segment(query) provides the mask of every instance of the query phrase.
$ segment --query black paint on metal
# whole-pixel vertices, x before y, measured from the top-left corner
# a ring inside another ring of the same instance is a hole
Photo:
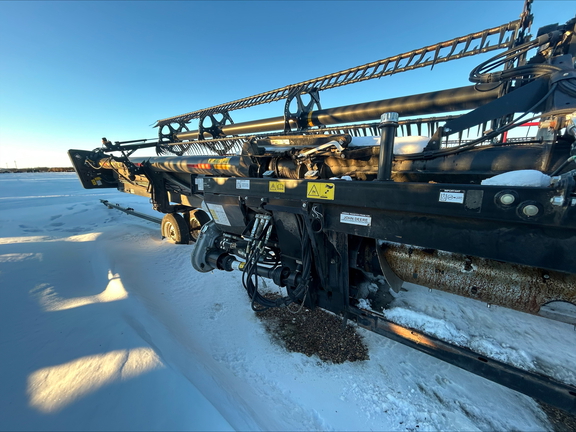
[[[327,126],[336,124],[377,120],[383,112],[397,112],[402,116],[426,115],[477,108],[497,98],[498,90],[492,87],[487,90],[479,90],[477,86],[462,87],[376,101],[320,110],[312,111],[307,115],[307,123],[309,127],[318,126]],[[284,130],[286,120],[283,116],[222,126],[222,132],[226,135],[233,135],[250,134]],[[198,139],[198,130],[175,134],[177,140],[193,140]],[[290,128],[298,129],[298,121],[294,118],[289,118]]]
[[[391,179],[394,145],[394,138],[398,124],[397,120],[398,116],[397,113],[386,113],[394,116],[384,119],[386,115],[383,115],[383,120],[380,126],[381,130],[380,145],[380,149],[378,167],[377,180],[382,181],[390,181]]]

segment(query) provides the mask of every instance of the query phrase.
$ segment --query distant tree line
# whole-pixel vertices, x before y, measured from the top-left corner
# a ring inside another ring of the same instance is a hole
[[[74,172],[74,169],[71,167],[50,167],[52,168],[44,167],[39,167],[35,168],[26,168],[0,169],[0,173],[29,173],[50,172]]]

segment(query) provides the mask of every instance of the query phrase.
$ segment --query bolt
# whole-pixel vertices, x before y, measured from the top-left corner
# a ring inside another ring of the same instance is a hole
[[[264,202],[265,200],[265,198],[261,198],[261,202]]]
[[[571,201],[571,206],[576,206],[576,198],[572,198]]]
[[[564,202],[564,197],[560,195],[561,196],[555,196],[550,199],[551,204],[555,206],[562,206]]]
[[[303,202],[305,203],[302,203],[302,207],[305,208],[307,207],[307,203]]]
[[[500,202],[504,205],[510,205],[514,203],[515,199],[515,198],[513,194],[503,194],[500,198]]]
[[[530,204],[528,205],[526,205],[522,210],[523,214],[528,217],[532,217],[536,216],[539,212],[538,206]]]

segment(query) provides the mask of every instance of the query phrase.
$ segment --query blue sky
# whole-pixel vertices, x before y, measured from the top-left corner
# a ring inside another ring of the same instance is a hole
[[[43,166],[70,166],[66,153],[69,148],[90,149],[100,146],[100,138],[105,136],[114,141],[156,137],[158,131],[150,126],[159,119],[211,106],[383,58],[516,20],[522,10],[523,0],[515,1],[460,1],[348,2],[344,1],[244,2],[126,1],[0,2],[0,168]],[[429,69],[410,72],[321,93],[324,108],[466,85],[469,70],[483,59],[478,56],[468,60],[458,60]],[[575,1],[535,1],[533,7],[535,18],[533,33],[541,25],[558,22],[563,23],[575,15]],[[245,112],[232,112],[232,118],[237,122],[282,115],[282,106],[265,105]]]

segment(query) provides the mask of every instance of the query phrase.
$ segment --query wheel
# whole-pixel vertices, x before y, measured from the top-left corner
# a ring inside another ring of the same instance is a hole
[[[163,237],[176,244],[189,244],[190,240],[190,234],[185,220],[181,215],[177,213],[167,214],[163,217],[161,225],[161,232]]]
[[[201,209],[195,209],[195,210],[188,212],[187,215],[190,237],[191,241],[195,242],[199,235],[201,228],[210,220],[210,216],[206,212]]]

